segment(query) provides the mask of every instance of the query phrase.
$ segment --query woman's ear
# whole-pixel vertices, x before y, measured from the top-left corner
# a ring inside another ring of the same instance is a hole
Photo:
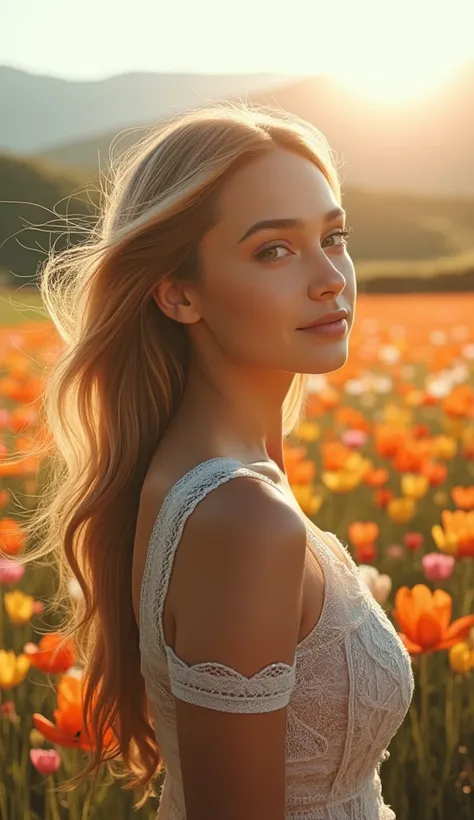
[[[177,280],[171,275],[166,276],[157,284],[152,292],[152,297],[161,311],[169,318],[184,324],[191,324],[197,322],[202,318],[198,308],[198,301],[197,294],[194,292],[190,283],[184,283]]]

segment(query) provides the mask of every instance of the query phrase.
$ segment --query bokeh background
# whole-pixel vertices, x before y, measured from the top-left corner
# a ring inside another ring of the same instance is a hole
[[[348,242],[359,279],[359,302],[349,361],[340,372],[312,379],[306,418],[284,448],[288,474],[300,505],[322,529],[334,531],[349,548],[369,588],[395,624],[411,655],[417,685],[412,705],[381,769],[384,796],[400,820],[474,819],[474,421],[474,6],[471,0],[341,1],[335,6],[315,0],[243,0],[237,7],[215,0],[177,0],[173,5],[156,0],[87,0],[67,10],[58,0],[3,5],[0,67],[0,820],[130,819],[138,795],[121,790],[105,771],[95,790],[87,784],[69,794],[58,794],[55,786],[82,767],[88,749],[81,744],[80,676],[72,644],[55,656],[57,615],[48,604],[57,582],[53,566],[29,566],[24,573],[15,560],[28,546],[21,527],[40,497],[44,465],[30,452],[40,432],[39,404],[45,377],[59,350],[59,340],[38,295],[38,270],[49,250],[77,242],[96,218],[101,182],[111,160],[158,123],[184,110],[225,100],[271,105],[300,115],[323,130],[339,160],[344,204],[353,233]],[[135,816],[149,820],[156,814],[157,800],[150,800]]]

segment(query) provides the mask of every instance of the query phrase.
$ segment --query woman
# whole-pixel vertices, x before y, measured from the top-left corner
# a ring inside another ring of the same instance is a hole
[[[326,140],[316,128],[291,116],[226,106],[188,113],[150,136],[122,158],[96,234],[88,242],[48,261],[41,280],[45,300],[67,348],[47,387],[48,422],[67,470],[59,469],[44,517],[49,523],[49,542],[62,546],[65,582],[72,571],[83,587],[84,603],[66,634],[78,634],[87,684],[84,711],[97,752],[85,774],[96,771],[103,761],[119,755],[134,784],[149,787],[157,771],[167,769],[158,814],[159,820],[387,820],[396,816],[381,797],[379,769],[390,740],[405,717],[413,692],[411,662],[392,625],[358,576],[357,567],[336,537],[320,530],[301,512],[284,473],[283,442],[302,416],[308,375],[331,372],[346,363],[356,288],[336,168]],[[112,729],[116,743],[105,742]]]

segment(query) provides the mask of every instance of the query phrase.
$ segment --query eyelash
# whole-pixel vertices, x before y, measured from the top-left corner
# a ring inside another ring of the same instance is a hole
[[[287,247],[280,243],[274,243],[272,244],[268,244],[255,253],[254,256],[256,259],[261,260],[262,256],[265,252],[274,248],[283,247]],[[340,236],[346,239],[353,231],[352,227],[347,228],[336,231],[325,238],[328,239],[333,236]],[[271,262],[276,261],[280,261],[280,259],[266,259],[262,260]]]

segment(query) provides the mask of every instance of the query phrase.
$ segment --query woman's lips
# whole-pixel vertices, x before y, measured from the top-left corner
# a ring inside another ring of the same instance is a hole
[[[345,334],[348,328],[347,321],[346,319],[338,319],[338,320],[301,329],[304,332],[316,335],[333,336],[339,336]]]

